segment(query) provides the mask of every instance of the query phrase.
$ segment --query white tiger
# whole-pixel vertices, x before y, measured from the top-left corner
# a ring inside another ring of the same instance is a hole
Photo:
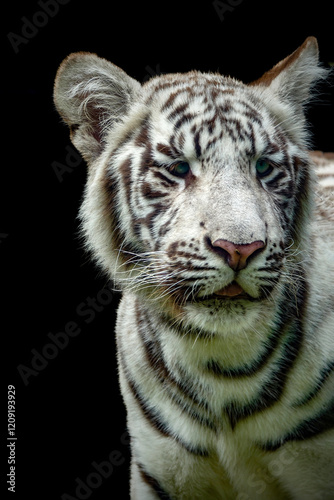
[[[318,185],[310,156],[304,111],[312,86],[327,73],[318,64],[318,42],[311,36],[293,53],[249,86],[229,77],[197,72],[159,76],[142,85],[112,64],[90,53],[72,53],[61,65],[56,78],[54,98],[57,109],[71,129],[71,139],[90,167],[81,214],[83,233],[95,258],[123,292],[116,326],[121,389],[127,409],[132,454],[131,475],[131,498],[138,500],[162,499],[181,500],[334,499],[333,369],[334,365],[334,205],[333,200],[334,162],[329,155],[313,154],[319,166]]]

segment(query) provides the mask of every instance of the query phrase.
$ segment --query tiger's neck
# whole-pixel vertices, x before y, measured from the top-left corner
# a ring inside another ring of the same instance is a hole
[[[217,376],[229,379],[253,376],[268,369],[268,365],[280,363],[286,367],[292,355],[290,350],[297,354],[302,336],[302,326],[299,320],[300,314],[300,304],[304,299],[305,292],[300,291],[304,298],[295,296],[294,301],[290,301],[289,309],[284,309],[279,306],[267,311],[267,317],[262,311],[256,324],[242,329],[238,327],[235,332],[225,332],[222,324],[221,332],[215,333],[181,323],[137,297],[134,302],[136,322],[139,334],[144,345],[149,346],[155,350],[155,358],[165,363],[167,367],[175,372],[184,371],[205,377]]]
[[[233,429],[240,420],[269,408],[279,401],[287,385],[290,373],[301,350],[303,341],[303,329],[301,320],[296,312],[285,310],[273,317],[267,328],[251,328],[236,336],[209,335],[198,329],[182,326],[141,298],[131,293],[125,293],[119,308],[117,323],[118,354],[121,370],[136,395],[148,392],[153,401],[160,398],[161,390],[169,394],[192,412],[200,414],[205,419],[209,418],[212,425],[221,425],[221,419]]]

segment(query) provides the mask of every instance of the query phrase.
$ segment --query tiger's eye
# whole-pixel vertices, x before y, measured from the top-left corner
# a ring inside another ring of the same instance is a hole
[[[266,160],[262,158],[261,158],[257,160],[255,168],[259,177],[263,177],[268,175],[272,172],[273,168],[271,164]]]
[[[170,171],[173,175],[181,177],[183,177],[189,173],[190,169],[190,165],[186,162],[179,162],[171,166]]]

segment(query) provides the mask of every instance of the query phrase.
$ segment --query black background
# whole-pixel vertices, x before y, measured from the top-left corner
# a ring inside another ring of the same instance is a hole
[[[12,2],[11,6],[3,5],[6,15],[3,40],[6,66],[1,79],[4,86],[1,98],[5,111],[2,118],[6,138],[3,143],[0,192],[1,214],[0,230],[2,338],[6,341],[1,350],[3,363],[6,367],[5,386],[0,398],[5,402],[8,384],[16,386],[17,423],[16,460],[16,493],[9,498],[59,500],[66,493],[76,499],[76,477],[85,482],[94,469],[92,463],[105,461],[114,449],[125,461],[85,497],[95,499],[127,499],[129,461],[124,408],[119,394],[113,330],[118,294],[109,295],[109,304],[89,316],[80,315],[77,308],[91,298],[103,297],[100,292],[107,282],[86,256],[79,241],[77,216],[86,176],[84,161],[64,175],[59,181],[52,166],[56,161],[65,165],[70,142],[67,130],[55,111],[52,100],[53,81],[58,65],[72,51],[92,51],[110,60],[141,82],[154,74],[189,70],[216,71],[234,76],[247,82],[252,81],[295,49],[310,35],[318,37],[321,59],[325,65],[334,60],[334,46],[331,3],[327,1],[307,2],[230,1],[234,7],[220,18],[212,1],[114,2],[68,0],[53,17],[36,15],[43,10],[37,1]],[[333,89],[328,87],[309,115],[312,122],[313,144],[316,149],[333,150]],[[81,331],[43,367],[28,376],[25,384],[17,369],[20,364],[31,369],[32,348],[41,353],[50,342],[48,334],[62,332],[69,322],[75,322]],[[19,43],[15,50],[7,36],[9,32],[22,36],[23,17],[40,25],[25,43]],[[6,449],[6,424],[2,428],[2,448]],[[2,489],[6,492],[6,480],[2,477]]]

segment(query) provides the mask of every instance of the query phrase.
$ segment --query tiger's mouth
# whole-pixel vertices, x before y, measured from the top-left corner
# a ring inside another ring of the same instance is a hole
[[[219,297],[228,298],[226,297],[232,298],[242,296],[249,296],[237,282],[234,281],[225,287],[221,289],[216,291],[213,295],[215,295]]]
[[[232,281],[230,284],[218,290],[211,294],[196,298],[195,302],[200,302],[214,300],[219,300],[223,301],[230,300],[248,300],[252,301],[256,300],[245,291],[236,281]]]

